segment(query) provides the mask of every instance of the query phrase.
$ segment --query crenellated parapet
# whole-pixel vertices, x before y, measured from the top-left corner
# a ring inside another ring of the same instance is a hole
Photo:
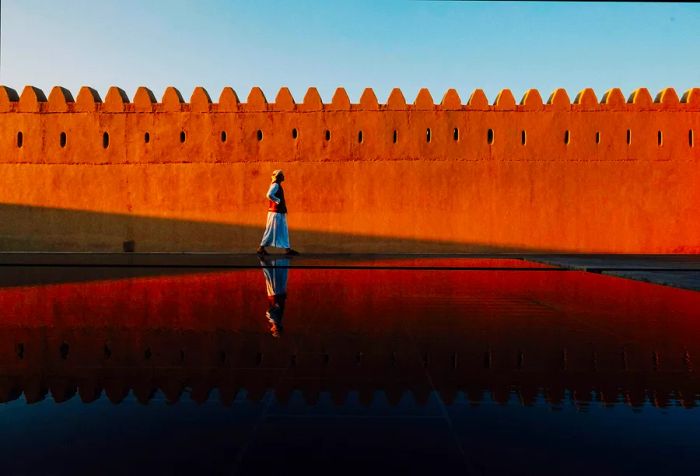
[[[427,88],[420,89],[413,103],[408,103],[401,89],[394,87],[385,103],[380,103],[372,88],[365,88],[357,103],[352,103],[344,87],[337,88],[330,103],[324,103],[317,89],[312,86],[308,89],[301,103],[297,103],[287,87],[282,87],[277,93],[273,102],[268,101],[263,91],[258,86],[251,89],[245,102],[241,102],[236,92],[228,86],[222,90],[217,101],[213,102],[208,91],[202,87],[195,88],[186,102],[178,88],[167,87],[159,103],[151,90],[144,86],[137,88],[131,101],[123,89],[113,86],[108,89],[104,101],[95,89],[85,86],[81,88],[76,99],[68,89],[56,85],[47,97],[41,89],[33,86],[25,86],[20,95],[15,89],[0,85],[0,112],[103,112],[107,113],[130,112],[228,112],[358,111],[544,111],[700,111],[700,88],[689,88],[680,98],[674,88],[664,88],[653,98],[647,88],[639,88],[630,93],[627,99],[619,88],[608,89],[599,101],[591,87],[581,90],[572,101],[565,89],[559,88],[552,92],[545,103],[538,89],[528,89],[518,103],[510,89],[501,90],[491,104],[482,89],[475,89],[464,103],[455,89],[447,90],[438,104]]]
[[[571,160],[672,160],[698,158],[700,149],[694,147],[700,124],[700,88],[689,89],[680,98],[673,88],[662,89],[654,99],[645,87],[633,91],[626,100],[620,88],[609,89],[599,100],[591,88],[582,89],[572,101],[566,89],[555,89],[545,102],[537,89],[529,89],[518,102],[509,89],[503,89],[491,103],[481,89],[474,90],[465,103],[454,88],[447,90],[438,104],[428,89],[421,89],[411,104],[398,87],[381,104],[372,88],[365,89],[355,104],[343,88],[337,88],[330,102],[325,104],[316,88],[310,88],[298,103],[286,86],[280,89],[271,103],[259,87],[252,88],[243,103],[232,87],[223,88],[216,103],[203,87],[195,88],[187,102],[179,90],[168,86],[159,102],[150,88],[138,87],[131,100],[123,88],[110,87],[103,99],[95,89],[82,87],[75,98],[69,90],[56,85],[47,96],[38,87],[26,86],[21,93],[4,85],[0,90],[0,123],[5,132],[0,138],[3,162],[105,163],[299,161],[370,160],[552,160],[556,157]]]

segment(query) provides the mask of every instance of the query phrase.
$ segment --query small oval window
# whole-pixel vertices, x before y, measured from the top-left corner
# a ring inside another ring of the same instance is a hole
[[[688,137],[689,147],[694,147],[694,132],[691,128],[688,133]]]
[[[570,142],[570,134],[569,130],[566,130],[564,134],[564,142],[567,146]]]
[[[145,143],[149,143],[150,141],[150,134],[149,132],[145,132],[144,137],[144,141]]]
[[[18,133],[17,131],[17,146],[18,148],[22,148],[23,146],[23,134],[20,130]]]
[[[626,135],[626,141],[629,146],[631,144],[632,134],[630,129],[628,129]]]
[[[428,128],[426,130],[426,142],[430,143],[431,141],[431,130],[432,129]]]
[[[331,133],[330,130],[326,130],[325,133],[325,139],[326,141],[330,141],[331,137]]]
[[[360,130],[358,133],[358,143],[362,143],[363,141],[363,132]]]
[[[453,139],[454,141],[458,141],[459,139],[459,130],[458,128],[454,128],[453,131]]]
[[[225,143],[227,140],[227,135],[226,131],[221,131],[220,135],[220,139],[222,143]]]
[[[657,144],[658,146],[662,146],[663,144],[663,136],[662,131],[659,130],[657,133]]]
[[[488,129],[487,134],[487,140],[488,144],[493,144],[494,140],[494,132],[492,129]]]
[[[396,144],[398,141],[398,134],[397,130],[394,130],[393,133],[393,139],[392,139],[394,144]]]
[[[521,145],[526,145],[526,132],[527,131],[523,130],[521,132]]]
[[[262,141],[263,137],[263,132],[261,130],[257,130],[256,136],[258,141]]]
[[[109,147],[109,143],[110,141],[108,132],[104,132],[103,135],[103,139],[102,144],[105,149]]]
[[[181,131],[180,134],[180,142],[183,143],[186,141],[186,135],[185,131]]]
[[[597,131],[595,135],[595,140],[596,144],[599,144],[601,139],[601,135],[599,131]]]
[[[298,130],[295,128],[293,128],[292,131],[292,138],[296,140],[298,137]]]
[[[66,146],[67,141],[67,137],[65,132],[61,132],[60,135],[60,147],[63,148]]]

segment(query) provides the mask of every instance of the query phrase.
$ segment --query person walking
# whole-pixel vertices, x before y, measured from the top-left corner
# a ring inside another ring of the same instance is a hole
[[[271,176],[272,182],[266,195],[269,201],[266,228],[260,246],[257,251],[258,256],[263,256],[269,254],[265,248],[267,246],[271,246],[279,248],[284,248],[287,256],[295,256],[300,254],[290,247],[288,229],[286,217],[287,209],[282,182],[286,179],[281,168],[273,171]]]
[[[260,258],[260,264],[263,270],[266,286],[268,305],[265,315],[270,325],[270,331],[274,338],[280,337],[284,330],[282,321],[284,314],[287,295],[287,281],[290,258],[283,258],[271,259],[268,257]]]

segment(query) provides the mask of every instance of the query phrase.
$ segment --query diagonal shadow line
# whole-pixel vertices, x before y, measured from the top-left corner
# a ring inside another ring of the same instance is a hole
[[[63,251],[122,252],[124,241],[133,240],[137,251],[148,252],[224,252],[229,253],[254,252],[262,238],[263,227],[154,217],[8,204],[0,204],[0,251]],[[562,250],[529,248],[524,246],[506,246],[484,243],[447,241],[376,236],[291,229],[293,245],[306,252],[323,253],[375,253],[379,252],[404,253],[544,253],[562,252]]]

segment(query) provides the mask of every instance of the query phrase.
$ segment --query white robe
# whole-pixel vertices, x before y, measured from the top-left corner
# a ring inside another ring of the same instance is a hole
[[[289,261],[288,259],[279,259],[268,262],[261,261],[261,264],[265,278],[267,295],[272,296],[287,294],[287,281]]]
[[[267,215],[266,228],[261,242],[261,246],[271,246],[279,248],[290,248],[289,237],[287,222],[285,213],[278,213],[269,211]],[[271,184],[266,196],[275,203],[279,203],[281,200],[274,195],[279,188],[279,184],[275,182]]]

